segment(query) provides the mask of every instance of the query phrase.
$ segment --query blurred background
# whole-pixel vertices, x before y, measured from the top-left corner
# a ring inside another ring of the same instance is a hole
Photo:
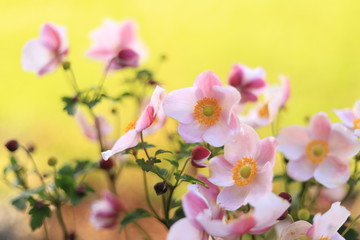
[[[22,47],[30,39],[38,37],[40,26],[47,21],[68,27],[70,46],[69,59],[73,65],[80,87],[88,87],[98,84],[104,66],[100,63],[86,58],[85,53],[90,46],[89,32],[98,27],[106,17],[119,21],[130,18],[137,21],[140,35],[149,51],[149,57],[143,66],[156,69],[158,79],[168,91],[192,85],[194,79],[202,71],[211,70],[218,74],[225,84],[232,64],[242,63],[251,67],[261,66],[266,70],[269,83],[277,83],[279,73],[289,77],[291,82],[291,96],[287,108],[287,113],[282,115],[281,125],[294,124],[304,124],[304,118],[320,111],[327,112],[334,121],[338,121],[331,109],[350,107],[359,98],[360,86],[360,2],[356,0],[335,1],[331,0],[229,0],[225,1],[195,0],[151,0],[104,0],[100,1],[84,0],[24,0],[10,1],[0,0],[0,144],[10,139],[17,139],[25,145],[33,143],[36,147],[35,157],[41,169],[47,170],[46,161],[51,156],[56,156],[61,162],[67,162],[74,158],[88,158],[96,160],[98,156],[98,147],[84,137],[77,123],[62,110],[61,96],[73,94],[60,70],[40,78],[34,74],[23,71],[20,63]],[[17,194],[0,181],[0,202],[4,207],[10,197]],[[127,196],[136,196],[136,190],[131,190],[133,186],[127,184],[127,176],[131,175],[131,170],[121,178],[122,192]],[[107,87],[121,87],[118,80],[122,73],[111,73],[106,83]],[[0,151],[0,166],[4,167],[8,160],[8,152],[1,146]],[[22,219],[25,213],[15,213],[12,223],[20,224],[16,219]],[[164,54],[167,58],[165,63],[159,65],[159,57]],[[108,114],[110,109],[104,108],[96,111]],[[133,117],[124,113],[124,123]],[[87,215],[77,213],[86,221]]]

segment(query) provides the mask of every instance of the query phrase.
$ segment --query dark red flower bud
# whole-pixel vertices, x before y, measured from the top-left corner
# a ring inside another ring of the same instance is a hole
[[[79,184],[76,188],[76,193],[80,196],[85,196],[86,194],[87,187],[83,184]]]
[[[288,214],[288,210],[287,210],[277,219],[279,220],[283,220],[287,218]]]
[[[76,238],[76,233],[73,231],[72,231],[68,233],[67,239],[70,240],[75,240]]]
[[[40,209],[44,207],[46,205],[41,201],[36,201],[34,205],[36,207],[34,208]]]
[[[31,153],[35,151],[35,146],[33,145],[29,145],[27,149],[27,151]]]
[[[191,162],[194,167],[199,168],[203,168],[207,166],[204,162],[207,160],[211,153],[208,149],[201,145],[197,145],[192,151],[191,156]]]
[[[8,141],[5,145],[5,146],[10,152],[14,152],[18,149],[19,145],[17,141],[15,140],[12,140]]]
[[[167,184],[164,182],[158,182],[160,183],[156,183],[154,186],[154,189],[157,195],[161,195],[167,192],[168,188]]]
[[[288,201],[290,204],[292,201],[292,197],[289,193],[285,192],[281,192],[278,196],[279,196],[284,199]]]
[[[107,160],[101,159],[99,163],[99,166],[101,169],[108,170],[112,169],[114,165],[114,162],[112,158],[110,158]]]
[[[123,67],[137,67],[139,64],[139,56],[136,52],[131,49],[122,49],[118,54],[118,58],[117,60],[119,65],[120,65]]]

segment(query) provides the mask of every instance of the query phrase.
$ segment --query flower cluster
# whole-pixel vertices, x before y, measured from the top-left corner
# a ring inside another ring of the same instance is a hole
[[[285,108],[290,96],[290,81],[285,77],[280,75],[280,85],[269,85],[264,69],[258,67],[253,69],[242,64],[233,64],[227,80],[228,85],[224,85],[219,77],[212,71],[204,71],[196,77],[192,86],[167,93],[151,70],[140,65],[147,55],[145,49],[137,35],[134,21],[125,21],[121,23],[106,19],[102,27],[93,31],[91,37],[93,44],[87,55],[91,58],[104,61],[105,78],[101,79],[98,86],[88,89],[80,89],[67,56],[68,48],[65,28],[52,24],[46,24],[42,27],[39,39],[29,41],[23,50],[23,68],[41,75],[52,72],[61,65],[69,78],[75,92],[74,96],[63,97],[64,109],[77,120],[85,136],[99,145],[98,165],[93,165],[83,172],[78,171],[85,163],[80,162],[74,167],[56,168],[57,162],[49,162],[49,166],[55,167],[54,184],[42,178],[34,163],[35,169],[42,181],[41,192],[31,189],[25,174],[13,166],[21,163],[14,161],[17,148],[12,141],[6,144],[11,156],[11,168],[17,179],[18,186],[28,193],[25,199],[33,207],[29,213],[36,219],[37,202],[55,206],[66,240],[68,234],[61,215],[61,206],[66,203],[77,205],[82,198],[74,198],[75,194],[83,197],[85,193],[94,190],[78,176],[100,167],[105,172],[111,187],[103,193],[103,200],[92,203],[90,221],[96,229],[115,227],[120,219],[121,230],[133,222],[146,239],[159,238],[150,235],[137,221],[142,218],[152,217],[168,229],[167,240],[196,240],[219,239],[231,240],[240,238],[293,240],[301,239],[325,240],[346,238],[351,234],[357,234],[353,229],[358,218],[348,219],[351,214],[346,208],[340,205],[341,201],[351,203],[351,197],[356,195],[356,185],[360,178],[357,168],[360,148],[360,99],[352,109],[334,110],[343,123],[332,123],[326,113],[317,113],[309,120],[308,127],[295,125],[283,127],[276,135],[261,138],[255,129],[262,127],[274,127],[274,123]],[[147,208],[127,209],[118,190],[117,177],[129,166],[136,166],[142,172]],[[114,128],[103,115],[95,113],[94,106],[109,100],[116,106],[111,113],[116,115],[124,97],[132,99],[138,104],[138,110],[122,134],[114,142],[110,134]],[[114,96],[110,89],[106,90],[104,83],[108,72],[130,69],[135,76],[121,83],[130,85],[134,91]],[[156,132],[165,133],[162,139],[171,145],[171,149],[165,150],[145,141],[146,137]],[[178,121],[177,132],[163,131],[167,116]],[[147,179],[149,174],[159,179],[154,188],[156,196],[150,197]],[[187,193],[177,200],[174,193],[182,183],[189,183]],[[275,174],[275,166],[283,165],[285,171]],[[92,117],[90,122],[81,107],[87,109]],[[339,196],[331,196],[328,191],[340,192]],[[41,226],[46,220],[42,214],[41,222],[34,229]],[[151,98],[146,97],[149,87],[152,91]],[[283,187],[273,184],[276,180],[283,183]],[[163,210],[159,211],[155,206],[161,204]],[[322,214],[323,210],[331,206],[330,210]],[[138,88],[145,90],[137,93]]]

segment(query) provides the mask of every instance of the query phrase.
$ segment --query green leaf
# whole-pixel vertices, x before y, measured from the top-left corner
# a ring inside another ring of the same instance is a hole
[[[166,153],[171,153],[172,155],[172,152],[167,150],[158,149],[155,153],[155,156]]]
[[[152,215],[147,211],[143,209],[137,208],[139,209],[133,210],[135,211],[130,212],[122,219],[121,224],[121,228],[123,228],[127,225],[136,221],[143,218],[151,217]]]
[[[19,210],[24,210],[26,207],[27,198],[21,197],[23,198],[17,198],[13,200],[11,200],[11,204]]]
[[[208,187],[205,183],[189,175],[185,174],[181,176],[179,176],[179,173],[174,173],[176,180],[180,180],[186,182],[188,182],[192,184],[200,184],[205,187]]]
[[[344,238],[347,240],[359,240],[359,232],[358,234],[356,230],[352,228],[353,229],[351,229],[345,234]],[[338,232],[341,233],[344,231],[345,231],[346,227],[344,226],[342,226],[339,230]]]
[[[172,165],[176,167],[176,169],[179,167],[179,163],[177,161],[168,159],[163,159],[168,162]]]
[[[63,97],[62,100],[65,104],[64,108],[62,109],[64,110],[70,115],[74,115],[76,111],[77,101],[72,97]]]
[[[38,208],[34,205],[30,211],[29,212],[30,216],[31,215],[30,225],[32,230],[34,230],[42,226],[43,223],[45,218],[51,216],[51,211],[49,207],[50,206],[44,205],[43,207],[39,208]]]
[[[180,208],[177,208],[174,214],[173,218],[170,219],[170,226],[174,224],[176,222],[182,218],[186,217],[185,216],[184,212],[183,211],[182,207],[178,207]]]

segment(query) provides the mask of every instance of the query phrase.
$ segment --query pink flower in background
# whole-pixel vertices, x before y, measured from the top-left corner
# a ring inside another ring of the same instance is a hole
[[[79,124],[83,131],[84,135],[88,138],[93,141],[98,141],[98,136],[95,124],[90,124],[84,115],[81,111],[77,110],[75,114],[75,118]],[[100,128],[101,136],[105,136],[109,134],[112,130],[112,127],[106,120],[103,116],[96,116],[96,120]]]
[[[217,198],[217,203],[222,207],[228,210],[235,210],[244,204],[251,202],[260,198],[265,194],[271,192],[272,188],[273,169],[275,160],[276,148],[276,143],[275,138],[269,137],[261,140],[255,130],[244,124],[241,128],[242,130],[234,137],[233,141],[225,145],[224,151],[224,155],[215,157],[210,160],[209,166],[211,174],[209,181],[216,185],[223,187]]]
[[[235,87],[240,92],[241,96],[241,103],[252,102],[256,102],[258,99],[258,95],[262,93],[266,89],[267,85],[265,78],[265,73],[263,69],[259,67],[252,69],[244,65],[238,64],[233,65],[228,79],[229,85]]]
[[[287,226],[284,226],[283,225],[279,240],[286,240],[301,239],[302,236],[304,239],[321,240],[345,240],[337,231],[346,221],[349,216],[350,216],[350,212],[344,207],[340,205],[340,201],[332,204],[331,208],[323,214],[318,213],[314,216],[312,225],[305,221],[298,221],[291,224],[287,224]]]
[[[118,218],[120,213],[124,211],[124,207],[118,198],[111,193],[107,191],[104,191],[102,195],[103,199],[92,204],[91,209],[91,213],[89,221],[90,221],[93,226],[97,229],[106,228],[110,228],[118,224]]]
[[[208,165],[204,162],[207,160],[211,153],[210,150],[209,150],[201,145],[198,145],[192,150],[191,155],[191,163],[194,167],[199,168],[203,168],[207,166]]]
[[[89,57],[99,60],[104,61],[106,65],[110,64],[108,69],[111,70],[121,69],[125,67],[136,67],[139,65],[139,61],[144,58],[146,54],[145,48],[136,35],[136,26],[134,22],[129,20],[118,23],[110,19],[106,19],[101,27],[94,30],[91,34],[91,38],[93,42],[92,48],[88,52]]]
[[[150,102],[146,107],[140,116],[129,124],[126,130],[126,133],[116,141],[111,150],[106,151],[101,153],[104,160],[106,160],[113,155],[135,146],[140,142],[140,136],[141,132],[150,127],[155,120],[158,112],[161,106],[165,96],[165,91],[162,87],[157,86],[152,95]]]
[[[22,65],[24,70],[34,72],[40,76],[54,71],[61,64],[68,53],[68,45],[66,33],[66,29],[62,27],[49,23],[47,23],[42,26],[40,31],[40,35],[38,39],[33,39],[27,42],[23,49],[22,56]]]
[[[278,135],[279,149],[289,161],[287,168],[287,173],[294,179],[300,181],[306,181],[314,177],[320,183],[326,187],[330,188],[334,188],[343,184],[349,179],[350,175],[349,163],[351,158],[360,151],[360,144],[357,139],[350,131],[340,124],[332,124],[325,113],[319,113],[312,117],[308,128],[301,126],[289,126],[282,129]]]
[[[357,100],[352,109],[348,109],[334,110],[334,111],[344,124],[344,125],[350,129],[354,130],[354,134],[359,137],[360,137],[360,99],[358,100]]]
[[[255,106],[246,116],[241,116],[240,119],[243,122],[255,128],[257,128],[271,124],[276,118],[280,110],[285,107],[285,103],[286,104],[290,95],[290,87],[289,82],[287,78],[283,76],[280,77],[281,82],[281,86],[273,86],[269,87],[265,93],[265,97],[263,101]]]
[[[191,87],[175,90],[169,93],[164,103],[164,110],[167,115],[179,121],[178,131],[185,142],[193,143],[204,141],[214,146],[218,147],[222,146],[231,139],[238,129],[238,119],[232,110],[240,102],[240,95],[238,91],[232,87],[222,85],[219,78],[212,71],[207,71],[200,74],[196,79],[193,87]]]

